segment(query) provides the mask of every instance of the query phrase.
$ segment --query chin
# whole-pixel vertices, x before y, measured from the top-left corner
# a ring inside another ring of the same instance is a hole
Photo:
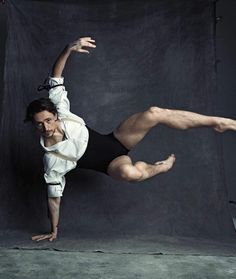
[[[52,132],[48,133],[44,133],[44,137],[48,138],[52,136],[53,136],[54,133]]]

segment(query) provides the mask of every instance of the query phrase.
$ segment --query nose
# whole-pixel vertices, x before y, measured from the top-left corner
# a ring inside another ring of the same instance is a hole
[[[50,125],[47,123],[43,123],[44,132],[45,131],[49,131],[50,129]]]

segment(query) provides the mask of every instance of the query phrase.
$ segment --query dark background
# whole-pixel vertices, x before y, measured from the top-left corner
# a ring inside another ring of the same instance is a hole
[[[225,0],[223,1],[218,1],[216,7],[217,15],[222,16],[222,20],[216,25],[216,52],[218,61],[217,66],[217,81],[216,108],[218,114],[227,115],[232,118],[236,119],[236,111],[235,107],[236,103],[236,82],[235,78],[236,56],[236,24],[234,15],[236,10],[236,2],[232,0]],[[235,156],[236,152],[236,147],[234,138],[228,133],[222,137],[224,160],[224,166],[228,191],[230,199],[235,200],[236,198],[236,183],[235,168],[236,160]]]
[[[67,189],[62,203],[62,221],[75,229],[78,229],[77,222],[81,233],[92,233],[96,227],[98,232],[119,233],[155,233],[189,235],[217,236],[232,235],[233,231],[227,212],[228,208],[227,200],[236,200],[234,167],[236,162],[235,155],[235,137],[232,132],[228,132],[220,137],[216,136],[216,146],[209,153],[209,158],[205,154],[194,152],[189,146],[190,158],[187,157],[188,150],[179,156],[182,161],[182,169],[176,167],[171,174],[158,180],[158,187],[168,187],[163,193],[160,189],[153,188],[154,182],[137,185],[120,184],[102,176],[89,171],[81,171],[79,180],[82,182],[76,191],[75,188]],[[235,41],[234,36],[235,32],[234,13],[236,9],[235,1],[218,1],[216,14],[222,16],[223,20],[216,25],[216,55],[218,60],[217,67],[217,89],[211,97],[215,114],[236,118],[234,90],[236,86],[234,75],[235,59],[234,49]],[[26,186],[25,191],[16,191],[10,184],[7,192],[5,186],[1,191],[1,200],[4,204],[4,196],[8,197],[5,201],[7,210],[5,214],[0,216],[3,227],[10,228],[33,229],[46,228],[44,217],[46,213],[45,198],[40,190],[36,188],[34,196],[27,197],[27,191],[31,185]],[[220,189],[211,189],[211,185],[197,184],[208,180],[209,176],[203,163],[205,155],[209,159],[218,160],[216,169],[220,167]],[[1,85],[3,85],[3,69],[5,53],[5,45],[7,33],[6,28],[6,5],[0,6],[1,32]],[[154,142],[155,136],[154,133],[139,147],[140,151],[134,152],[133,156],[138,158],[145,157],[145,153],[150,152],[148,140]],[[185,136],[190,139],[197,138],[204,142],[208,137],[215,142],[211,132],[203,131],[199,136],[196,131]],[[112,105],[119,104],[125,112],[123,115],[115,117],[112,123],[118,123],[129,112],[124,103],[118,101]],[[159,139],[163,144],[166,132],[169,137],[178,134],[175,143],[178,147],[178,139],[182,141],[182,136],[178,132],[172,133],[161,130],[164,134],[163,138],[158,132]],[[99,130],[106,132],[108,128],[112,128],[111,119],[105,116]],[[177,96],[176,107],[188,109],[188,103]],[[23,214],[28,217],[28,223],[19,225],[16,218]],[[211,200],[212,206],[203,198],[209,195],[214,199],[214,195],[208,194],[212,190],[216,190],[216,200]],[[162,157],[170,150],[167,142],[157,154]],[[29,203],[28,207],[15,207],[10,206],[19,202],[19,198],[22,202]],[[91,119],[87,116],[87,123],[97,126],[102,122],[96,123],[91,115]],[[38,183],[39,177],[32,177],[30,184]],[[199,159],[202,163],[191,164],[191,156],[195,161]],[[75,180],[75,173],[69,176],[68,182]],[[192,188],[188,188],[188,184],[201,189],[194,192]],[[140,103],[134,104],[133,108],[142,109]],[[33,167],[39,164],[25,161],[26,167],[28,163]],[[171,187],[178,187],[182,182],[186,183],[179,190]],[[110,65],[111,67],[114,53],[110,53]],[[196,108],[202,109],[201,103],[192,106]],[[77,64],[70,63],[71,67],[76,70]],[[110,78],[116,79],[115,71]],[[106,100],[110,96],[99,96]],[[188,168],[187,173],[183,172],[184,167]],[[156,159],[151,154],[148,159]],[[9,197],[11,197],[11,203],[8,207]],[[158,195],[158,204],[154,196]],[[88,64],[92,62],[92,58],[89,58]],[[185,203],[188,199],[192,205]],[[180,182],[176,183],[176,178],[179,178]],[[24,169],[16,168],[17,172]],[[23,212],[14,211],[18,208]],[[214,150],[217,150],[217,155],[214,155]],[[30,155],[26,153],[25,160]],[[192,175],[187,177],[190,170]],[[55,31],[56,27],[49,27]],[[79,88],[82,92],[86,88]],[[222,193],[222,200],[218,199]],[[225,212],[220,216],[220,211]],[[168,221],[163,217],[168,216]],[[74,96],[74,102],[78,101]],[[219,201],[219,209],[216,208]],[[79,217],[75,219],[77,212]],[[72,220],[70,220],[70,214],[72,214]],[[225,221],[226,227],[222,227]],[[46,65],[50,66],[49,60]],[[206,208],[201,208],[203,204]]]

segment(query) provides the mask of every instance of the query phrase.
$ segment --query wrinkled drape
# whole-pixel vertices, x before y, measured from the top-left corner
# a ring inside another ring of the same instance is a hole
[[[34,130],[31,126],[23,123],[26,105],[34,99],[48,94],[45,92],[37,93],[36,88],[47,76],[56,57],[65,45],[81,36],[90,36],[96,39],[97,48],[91,51],[90,55],[72,54],[64,71],[65,83],[71,103],[71,110],[81,116],[90,127],[104,133],[112,131],[123,119],[136,112],[144,110],[153,105],[170,108],[190,110],[206,114],[214,114],[214,95],[216,87],[214,31],[215,26],[214,2],[209,0],[179,1],[160,0],[156,1],[62,1],[55,2],[29,1],[8,1],[8,33],[5,72],[5,89],[2,97],[1,130],[1,150],[0,227],[5,228],[37,229],[47,229],[46,191],[43,179],[42,151]],[[153,162],[164,159],[171,153],[175,153],[177,158],[174,168],[168,173],[140,183],[133,184],[118,182],[102,174],[78,169],[67,175],[67,183],[62,204],[60,228],[78,233],[93,234],[99,233],[146,234],[153,233],[219,237],[233,235],[233,228],[227,208],[223,169],[221,163],[220,135],[209,129],[202,128],[186,131],[179,131],[161,126],[153,129],[147,136],[131,153],[132,159]]]

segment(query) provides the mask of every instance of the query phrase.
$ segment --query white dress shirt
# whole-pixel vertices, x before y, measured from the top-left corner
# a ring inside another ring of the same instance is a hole
[[[88,130],[83,119],[70,112],[70,105],[64,85],[53,88],[49,90],[49,98],[56,106],[58,113],[58,118],[61,124],[61,127],[65,134],[65,140],[48,147],[45,146],[43,137],[40,138],[40,143],[46,152],[44,156],[44,178],[48,187],[48,197],[61,197],[65,186],[65,174],[76,167],[78,161],[82,156],[84,154],[87,147],[89,135]],[[63,84],[64,78],[49,78],[49,83],[51,87],[58,84]]]

